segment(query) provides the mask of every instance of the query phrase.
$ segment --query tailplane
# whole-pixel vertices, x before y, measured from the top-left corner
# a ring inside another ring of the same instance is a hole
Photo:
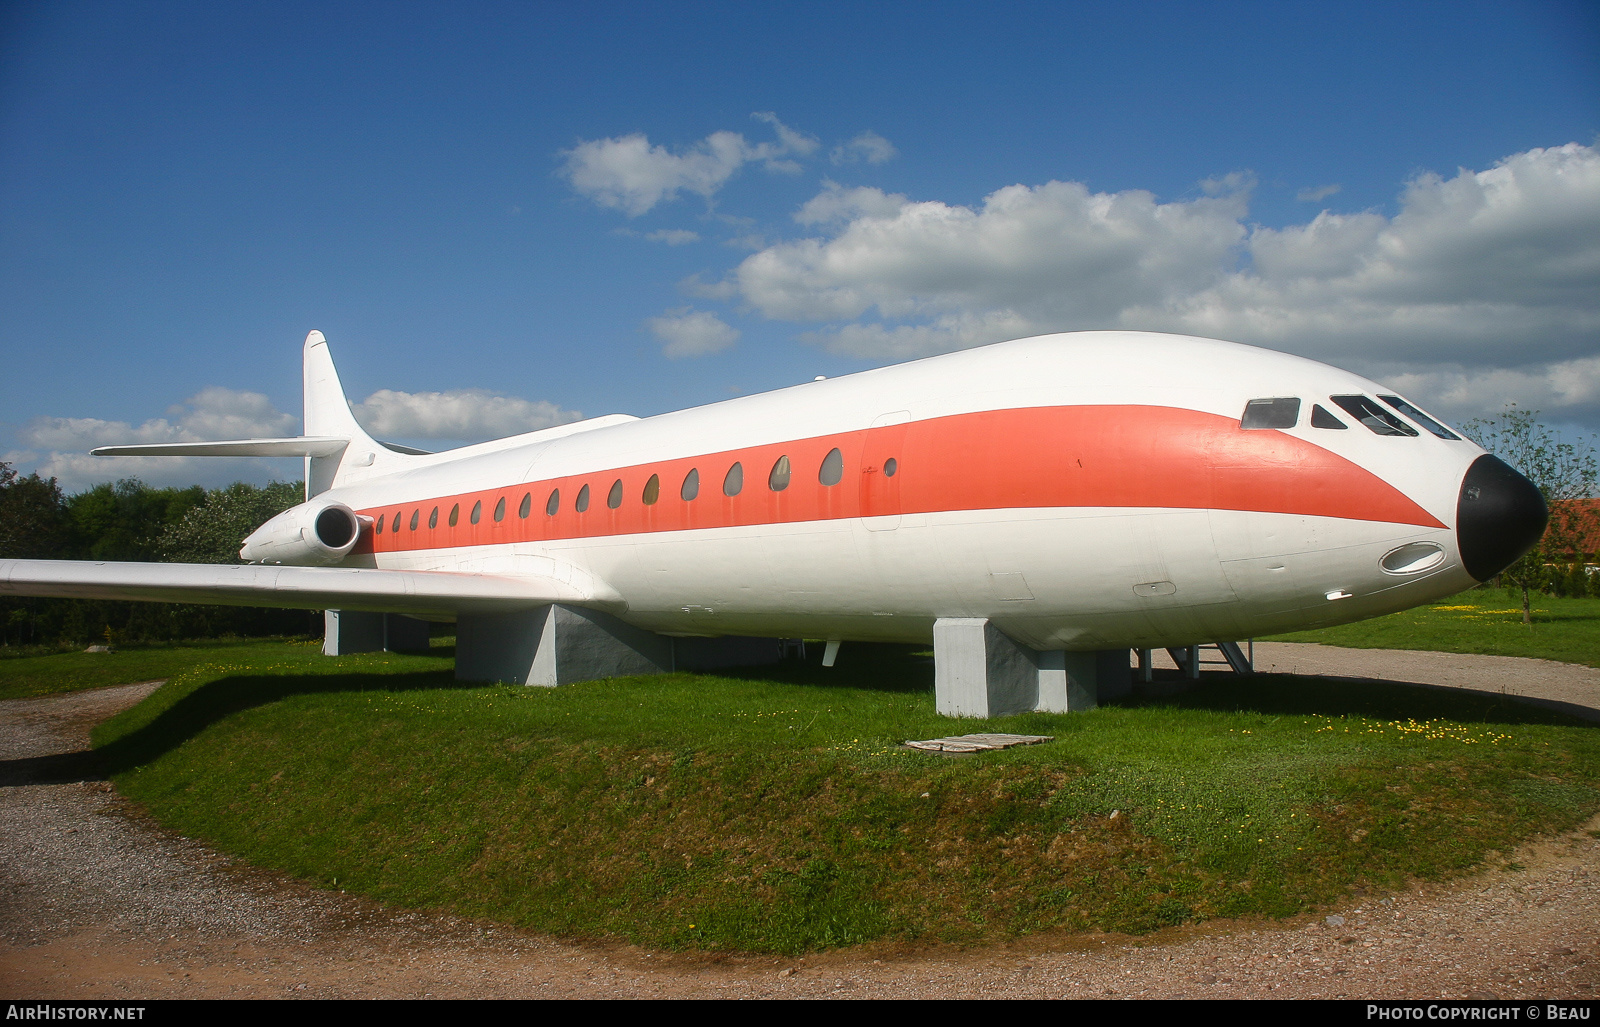
[[[395,462],[405,459],[404,452],[421,453],[378,443],[359,426],[347,401],[322,332],[314,330],[308,334],[303,350],[304,434],[298,437],[185,443],[171,443],[100,447],[90,451],[95,456],[221,456],[304,457],[307,499],[339,484],[346,484],[392,469]]]

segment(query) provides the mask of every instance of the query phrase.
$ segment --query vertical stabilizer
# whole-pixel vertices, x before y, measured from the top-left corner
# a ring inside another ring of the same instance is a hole
[[[371,438],[357,422],[346,398],[325,338],[320,331],[312,330],[306,338],[303,357],[304,401],[304,434],[308,436],[343,437],[351,441],[342,451],[328,456],[307,456],[306,461],[306,489],[308,498],[355,478],[365,477],[387,451]]]

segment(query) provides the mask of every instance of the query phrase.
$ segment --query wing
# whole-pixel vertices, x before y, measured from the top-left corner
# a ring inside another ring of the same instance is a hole
[[[0,595],[155,601],[313,609],[343,609],[447,617],[462,613],[509,611],[555,602],[610,608],[626,605],[607,585],[582,575],[499,575],[433,571],[408,571],[366,568],[88,562],[84,561],[0,560]]]

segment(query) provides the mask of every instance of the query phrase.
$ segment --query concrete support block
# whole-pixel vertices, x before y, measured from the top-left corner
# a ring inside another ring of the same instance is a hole
[[[368,652],[427,649],[429,644],[429,624],[403,615],[358,611],[326,610],[325,615],[325,629],[324,654],[332,656]]]
[[[1013,641],[985,618],[939,618],[934,625],[936,708],[941,715],[964,717],[995,717],[1034,710],[1039,698],[1039,669],[1034,651]]]
[[[556,604],[509,613],[461,615],[457,621],[456,678],[463,680],[483,680],[546,686],[610,677],[660,673],[673,669],[673,640],[632,626],[602,612]]]
[[[1027,711],[1076,712],[1094,709],[1099,703],[1131,694],[1132,682],[1128,649],[1082,652],[1036,651],[1013,640],[983,618],[940,618],[934,629],[936,708],[942,715],[993,718]]]

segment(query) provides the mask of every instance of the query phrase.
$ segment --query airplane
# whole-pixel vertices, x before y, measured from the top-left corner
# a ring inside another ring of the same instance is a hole
[[[327,653],[403,647],[425,620],[456,622],[457,678],[551,685],[602,677],[775,661],[782,639],[826,639],[830,667],[844,640],[933,643],[937,710],[954,717],[1088,709],[1131,688],[1130,652],[1166,648],[1197,670],[1199,645],[1360,620],[1437,600],[1491,578],[1539,540],[1549,515],[1537,487],[1504,462],[1380,384],[1310,359],[1224,341],[1120,330],[1054,334],[989,345],[646,418],[614,414],[430,455],[377,442],[355,421],[322,332],[311,331],[304,344],[304,435],[291,438],[101,447],[95,455],[303,456],[307,501],[269,520],[243,541],[240,566],[0,560],[0,594],[262,605],[328,610]]]

